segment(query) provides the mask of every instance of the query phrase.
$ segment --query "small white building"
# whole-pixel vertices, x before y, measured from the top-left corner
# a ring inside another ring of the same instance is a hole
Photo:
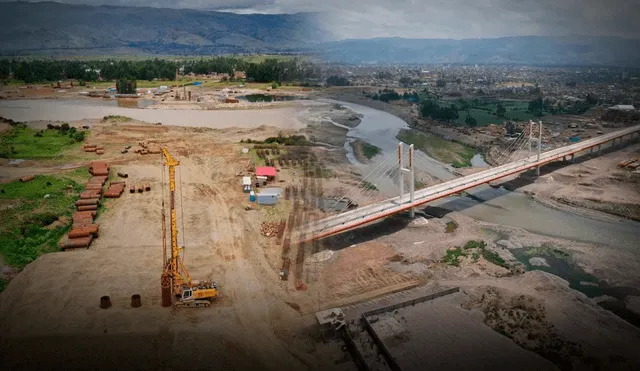
[[[251,178],[252,177],[246,176],[242,178],[242,184],[244,193],[245,192],[250,192],[252,183]]]

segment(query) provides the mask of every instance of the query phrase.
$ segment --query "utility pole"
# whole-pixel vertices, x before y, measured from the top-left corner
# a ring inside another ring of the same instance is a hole
[[[537,160],[539,163],[540,159],[541,151],[542,129],[542,122],[540,119],[539,124],[539,128],[538,145]],[[538,165],[536,170],[538,177],[540,174],[540,165]]]
[[[404,190],[404,183],[403,164],[403,144],[401,141],[398,146],[398,153],[399,175],[400,197],[399,202],[401,205],[403,196]]]

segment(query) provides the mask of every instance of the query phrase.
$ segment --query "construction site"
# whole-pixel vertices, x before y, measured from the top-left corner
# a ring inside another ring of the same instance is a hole
[[[12,278],[0,296],[1,359],[8,369],[277,369],[394,370],[495,368],[505,364],[533,369],[581,369],[596,364],[603,368],[632,369],[640,364],[635,351],[639,332],[636,322],[639,278],[634,267],[640,262],[637,253],[623,246],[634,239],[634,224],[622,224],[618,246],[603,246],[569,235],[553,235],[537,232],[546,226],[520,227],[519,222],[539,215],[511,216],[508,223],[491,222],[471,215],[512,207],[522,194],[486,200],[475,207],[456,208],[439,216],[427,207],[416,208],[414,218],[403,212],[368,225],[316,239],[308,226],[326,218],[357,210],[389,197],[346,161],[344,150],[305,142],[299,134],[336,140],[335,125],[309,124],[302,132],[269,126],[250,128],[212,128],[157,125],[120,117],[69,122],[74,128],[91,127],[88,137],[56,159],[2,164],[3,183],[27,186],[42,176],[73,174],[83,181],[66,191],[74,208],[70,216],[62,215],[54,222],[69,228],[58,244],[58,251],[42,255],[19,271],[6,270]],[[624,147],[554,171],[567,174],[587,166],[597,166],[604,174],[626,172],[616,187],[636,187],[632,170],[625,167],[637,157],[638,144],[627,137]],[[600,289],[595,295],[574,287],[574,279],[531,268],[530,259],[519,256],[532,251],[534,262],[567,254],[584,279]],[[383,163],[394,178],[419,157]],[[549,194],[548,181],[534,181],[523,188],[529,192]],[[600,301],[625,306],[626,316],[613,314]],[[587,199],[600,184],[594,169],[591,187],[582,186]],[[571,187],[572,177],[562,176],[556,182]],[[15,203],[3,200],[3,208],[15,208]],[[458,360],[460,351],[475,361]],[[558,212],[547,218],[571,218]],[[504,184],[520,188],[510,177]]]

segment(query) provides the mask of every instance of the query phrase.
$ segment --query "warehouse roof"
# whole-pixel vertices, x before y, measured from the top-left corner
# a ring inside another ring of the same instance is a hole
[[[257,167],[256,170],[256,175],[258,176],[262,176],[275,177],[277,173],[277,172],[275,167]]]

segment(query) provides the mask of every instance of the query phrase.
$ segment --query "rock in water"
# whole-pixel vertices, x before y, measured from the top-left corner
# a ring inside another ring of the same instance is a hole
[[[529,263],[533,266],[543,266],[548,267],[550,266],[546,260],[544,258],[540,257],[534,257],[529,259]]]

